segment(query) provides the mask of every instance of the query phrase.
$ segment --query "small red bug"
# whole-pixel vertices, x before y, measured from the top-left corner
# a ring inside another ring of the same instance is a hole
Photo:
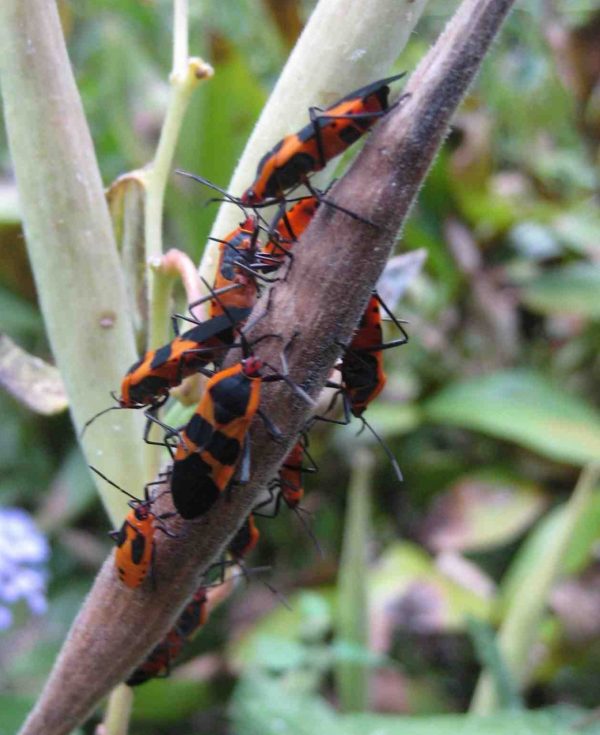
[[[258,543],[260,537],[260,533],[255,524],[253,514],[250,514],[246,519],[233,538],[230,542],[227,550],[232,557],[234,561],[238,563],[254,549]]]
[[[383,367],[383,350],[406,344],[409,339],[401,324],[382,301],[375,291],[371,296],[363,315],[348,347],[344,352],[341,362],[340,369],[345,393],[349,400],[351,413],[359,418],[370,404],[385,387],[386,377]],[[403,334],[400,339],[385,343],[383,339],[382,322],[380,305]]]
[[[258,261],[263,272],[269,272],[278,268],[282,263],[284,256],[291,257],[290,251],[294,243],[298,241],[312,219],[320,203],[316,196],[302,198],[286,211],[277,216],[268,240],[258,254]]]
[[[139,409],[148,408],[153,412],[168,400],[170,390],[180,384],[183,379],[200,371],[202,367],[212,362],[219,362],[225,354],[225,350],[233,344],[235,336],[235,327],[247,318],[251,311],[250,307],[234,307],[217,316],[201,323],[194,322],[196,326],[175,337],[172,341],[160,348],[148,351],[128,369],[121,383],[121,397],[113,396],[119,405],[109,407],[98,413],[86,422],[81,433],[82,437],[86,430],[100,415],[115,409]],[[146,414],[151,420],[157,422],[155,416]]]
[[[153,678],[168,676],[173,662],[178,657],[184,644],[192,639],[195,634],[206,622],[208,618],[206,587],[201,585],[187,604],[178,618],[175,624],[165,637],[151,652],[142,664],[135,669],[126,682],[131,687],[140,685]]]
[[[135,669],[126,681],[126,684],[131,687],[140,685],[154,678],[161,678],[169,675],[172,663],[179,655],[185,641],[178,631],[176,626],[167,633],[165,637],[151,652],[143,663]]]
[[[144,489],[145,497],[143,501],[130,494],[107,477],[97,469],[90,465],[90,469],[111,485],[131,498],[129,505],[131,509],[120,529],[110,532],[110,536],[115,540],[117,547],[115,553],[115,564],[120,580],[128,587],[135,588],[141,585],[152,567],[155,553],[154,536],[157,530],[175,539],[177,535],[171,532],[163,525],[158,522],[174,516],[173,512],[156,515],[150,508],[157,498],[150,498],[148,490],[149,486],[158,483],[148,483]]]
[[[373,292],[350,343],[345,349],[338,368],[342,377],[342,385],[328,381],[327,386],[339,389],[339,393],[335,395],[326,413],[332,409],[339,394],[343,397],[344,419],[338,420],[322,416],[315,416],[314,419],[344,425],[349,423],[352,415],[360,419],[364,427],[368,428],[387,454],[399,479],[402,480],[402,473],[395,458],[387,446],[365,418],[364,413],[369,404],[380,394],[386,384],[386,376],[383,367],[383,350],[407,344],[408,336],[398,319],[394,316],[376,292]],[[402,334],[401,338],[387,343],[383,341],[382,323],[380,306]]]
[[[303,473],[312,473],[318,470],[317,466],[308,451],[307,438],[303,435],[293,446],[286,457],[276,477],[268,484],[269,498],[254,508],[254,514],[272,518],[278,515],[282,500],[292,510],[297,511],[304,496],[304,485],[302,477]],[[264,513],[256,512],[271,504],[274,500],[275,504],[271,511]],[[302,464],[305,457],[310,461],[309,467]]]

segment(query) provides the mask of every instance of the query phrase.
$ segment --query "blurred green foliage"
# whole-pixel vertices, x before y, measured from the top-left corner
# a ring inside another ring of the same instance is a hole
[[[359,733],[568,733],[579,721],[582,734],[599,731],[577,708],[599,705],[591,681],[600,677],[600,602],[589,579],[598,582],[600,507],[596,503],[569,549],[567,582],[579,597],[572,607],[551,603],[539,635],[543,648],[524,698],[529,707],[574,706],[537,713],[502,714],[484,721],[459,719],[452,715],[401,722],[390,714],[429,715],[459,711],[468,705],[479,668],[466,617],[499,623],[506,594],[528,594],[518,583],[523,564],[535,565],[544,548],[531,542],[535,519],[548,523],[553,509],[567,500],[582,465],[600,455],[600,420],[598,187],[600,66],[585,61],[600,42],[600,2],[592,1],[519,2],[457,117],[398,245],[398,251],[427,248],[426,267],[396,311],[409,322],[410,344],[386,354],[387,388],[368,415],[398,457],[406,481],[398,486],[386,457],[366,433],[317,427],[310,443],[321,472],[307,478],[306,501],[324,556],[319,558],[301,524],[284,512],[276,522],[261,522],[262,543],[251,563],[273,565],[268,579],[290,599],[291,613],[255,578],[213,614],[176,677],[142,686],[137,693],[132,733],[204,732],[267,733]],[[0,635],[0,735],[11,734],[39,690],[98,565],[109,549],[106,523],[79,454],[67,416],[38,417],[0,393],[0,504],[20,504],[33,512],[53,544],[48,615],[36,620],[17,609],[14,628]],[[70,52],[106,185],[120,174],[143,166],[152,156],[164,111],[170,55],[170,2],[72,2],[61,4]],[[290,46],[271,2],[255,0],[203,3],[192,2],[191,52],[213,62],[217,76],[197,93],[188,112],[174,163],[224,186]],[[331,643],[337,596],[335,585],[351,456],[358,443],[371,446],[378,460],[372,490],[369,597],[372,652],[343,650]],[[9,157],[0,150],[0,329],[26,349],[51,361],[23,247]],[[167,197],[166,243],[200,256],[217,205],[204,206],[211,193],[173,175]],[[331,675],[337,660],[356,655],[370,669],[372,710],[388,715],[337,715]],[[457,3],[433,2],[397,66],[412,70]],[[313,3],[291,0],[285,3],[301,22]]]

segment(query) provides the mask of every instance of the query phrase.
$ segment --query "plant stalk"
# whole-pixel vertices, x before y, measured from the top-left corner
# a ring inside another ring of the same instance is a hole
[[[92,141],[72,73],[54,0],[4,0],[0,5],[0,81],[8,138],[19,189],[27,246],[52,351],[65,384],[75,427],[80,431],[85,421],[113,403],[109,391],[118,389],[124,370],[137,358],[127,296]],[[116,411],[98,419],[82,441],[87,460],[123,486],[136,493],[144,481],[140,440],[141,417],[134,412]],[[113,523],[119,523],[127,509],[125,496],[97,481],[99,491]]]
[[[368,574],[367,551],[369,532],[370,493],[374,463],[373,453],[364,446],[356,451],[352,465],[352,474],[348,495],[348,504],[338,582],[338,610],[336,632],[336,642],[357,655],[366,656],[368,648],[368,605],[367,584]],[[356,712],[367,711],[369,696],[369,670],[366,661],[357,661],[342,657],[336,664],[335,676],[340,707],[343,712]]]

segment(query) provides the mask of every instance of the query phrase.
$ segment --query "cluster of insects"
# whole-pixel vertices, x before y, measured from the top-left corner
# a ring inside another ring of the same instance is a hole
[[[145,488],[143,501],[129,494],[130,511],[121,528],[111,533],[116,543],[115,563],[120,582],[131,588],[139,587],[152,572],[155,532],[173,536],[165,522],[176,514],[189,521],[203,517],[220,497],[227,497],[236,484],[247,483],[250,474],[249,429],[256,416],[263,422],[267,431],[277,440],[281,433],[261,408],[261,392],[266,383],[284,380],[293,392],[314,406],[313,400],[287,376],[284,345],[280,372],[259,357],[246,336],[248,318],[261,292],[286,262],[291,264],[295,245],[321,206],[332,206],[357,219],[355,214],[328,200],[327,194],[311,185],[310,176],[347,149],[389,111],[389,84],[404,75],[397,75],[356,90],[326,109],[310,108],[310,122],[297,133],[286,136],[261,158],[254,180],[239,199],[223,192],[225,198],[244,209],[244,221],[218,241],[219,255],[215,280],[207,297],[209,313],[206,322],[179,315],[173,317],[175,336],[167,345],[145,353],[125,374],[115,408],[143,410],[147,419],[144,440],[151,443],[149,430],[156,425],[165,433],[162,441],[172,456],[168,480],[175,512],[157,514],[152,510],[158,496],[149,483]],[[253,516],[277,516],[282,504],[298,512],[304,495],[303,474],[317,470],[308,450],[307,430],[318,420],[347,424],[354,416],[370,428],[363,413],[384,387],[383,350],[406,343],[408,335],[374,291],[350,343],[344,347],[338,365],[339,382],[331,381],[327,385],[334,390],[332,402],[324,414],[311,417],[268,487],[270,497],[257,505],[228,546],[229,558],[239,564],[256,545],[260,535]],[[133,686],[168,673],[172,662],[207,619],[207,581],[203,581],[171,630],[126,682]],[[158,410],[185,378],[202,372],[208,379],[196,409],[185,427],[172,428],[158,419]],[[400,331],[401,338],[385,343],[382,328],[382,310]],[[276,218],[267,223],[258,212],[263,206],[277,204]],[[226,354],[237,349],[241,358],[230,367],[222,368]],[[336,418],[332,408],[341,400],[344,418]],[[289,195],[303,185],[309,193],[292,199]],[[179,333],[180,318],[193,324],[186,332]],[[402,475],[394,458],[382,442],[400,479]],[[279,338],[275,335],[267,335],[260,339]]]

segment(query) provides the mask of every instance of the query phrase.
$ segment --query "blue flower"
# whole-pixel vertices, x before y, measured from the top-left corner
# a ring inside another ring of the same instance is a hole
[[[43,614],[47,609],[46,592],[47,573],[44,566],[49,556],[49,548],[47,540],[38,530],[29,514],[18,508],[0,508],[0,630],[9,627],[12,621],[12,614],[7,605],[11,605],[22,599],[26,601],[32,613],[38,615]]]

